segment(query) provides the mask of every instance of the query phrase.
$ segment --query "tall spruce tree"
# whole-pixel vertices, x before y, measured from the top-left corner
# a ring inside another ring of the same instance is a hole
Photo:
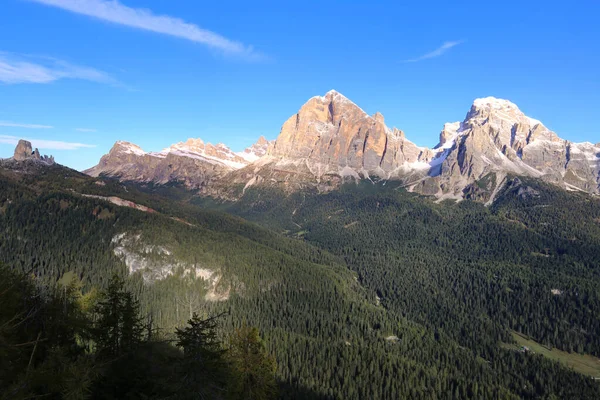
[[[93,329],[93,338],[95,342],[98,353],[103,356],[113,357],[118,356],[135,348],[142,340],[144,329],[139,313],[139,304],[132,294],[124,289],[124,283],[122,279],[114,274],[109,285],[109,286],[102,296],[101,300],[96,304],[95,313],[97,317]]]
[[[229,398],[233,400],[266,400],[275,398],[277,394],[277,385],[275,377],[276,369],[276,363],[274,358],[267,353],[264,343],[260,337],[258,329],[244,325],[240,328],[236,329],[229,339],[229,346],[228,357],[231,363],[233,374],[235,378],[230,386]]]
[[[187,399],[221,399],[225,397],[226,386],[230,378],[225,357],[225,351],[217,335],[217,321],[221,315],[203,319],[194,313],[187,326],[182,329],[176,329],[177,344],[183,351],[184,355],[180,365],[181,386],[179,392],[179,397]]]

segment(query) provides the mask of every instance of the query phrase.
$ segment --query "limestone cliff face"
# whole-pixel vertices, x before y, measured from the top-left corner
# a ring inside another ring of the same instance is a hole
[[[381,177],[387,177],[390,172],[406,164],[430,160],[432,153],[406,140],[403,132],[395,128],[391,129],[385,125],[383,115],[377,113],[371,116],[338,92],[330,91],[324,96],[313,97],[294,115],[285,122],[277,139],[270,147],[266,154],[281,161],[290,160],[305,160],[314,165],[319,165],[324,172],[334,172],[347,167],[364,175],[374,174]]]
[[[17,161],[22,161],[26,159],[31,158],[33,154],[31,142],[23,140],[19,140],[19,141],[15,149],[13,158]]]

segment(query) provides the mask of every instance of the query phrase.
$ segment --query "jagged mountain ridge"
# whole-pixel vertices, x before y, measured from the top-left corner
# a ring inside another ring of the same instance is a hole
[[[29,141],[21,139],[16,146],[12,160],[19,162],[24,161],[31,160],[34,162],[39,162],[43,164],[51,165],[54,164],[54,156],[41,155],[38,148],[32,149],[32,145]]]
[[[104,155],[96,166],[84,171],[86,174],[97,177],[103,175],[117,177],[122,180],[164,184],[175,181],[185,184],[189,188],[199,188],[205,185],[213,179],[221,177],[233,170],[241,168],[260,158],[265,153],[269,142],[262,136],[256,143],[242,152],[236,153],[222,143],[215,145],[196,139],[191,138],[184,142],[175,143],[159,152],[146,152],[131,142],[117,141],[108,154]]]
[[[438,170],[431,170],[430,174],[443,192],[460,196],[467,186],[491,173],[495,173],[498,182],[503,180],[507,174],[536,177],[561,186],[569,190],[579,190],[591,193],[598,193],[600,178],[600,146],[589,143],[573,143],[560,138],[539,121],[526,116],[516,105],[508,101],[489,97],[475,100],[463,123],[453,125],[449,132],[442,132],[440,142],[449,150],[438,159],[443,159]]]
[[[462,198],[471,191],[486,190],[488,199],[507,175],[525,175],[543,179],[568,189],[598,194],[600,179],[600,146],[589,143],[572,143],[561,138],[538,121],[525,115],[517,106],[509,101],[488,97],[475,100],[463,121],[445,124],[440,134],[440,143],[432,149],[418,146],[407,139],[403,131],[387,127],[381,113],[370,115],[343,95],[333,90],[322,96],[316,96],[308,100],[299,111],[285,122],[277,139],[269,143],[263,138],[244,152],[232,153],[226,145],[211,146],[196,138],[174,145],[160,153],[144,153],[140,148],[119,150],[118,142],[100,164],[86,172],[96,176],[100,174],[119,176],[123,179],[164,183],[174,180],[184,181],[191,187],[200,188],[203,194],[234,199],[252,185],[275,185],[290,191],[311,187],[323,191],[332,190],[347,179],[397,180],[410,190],[439,197]],[[173,168],[174,157],[182,156],[196,161],[180,159]],[[487,185],[475,184],[485,178]]]

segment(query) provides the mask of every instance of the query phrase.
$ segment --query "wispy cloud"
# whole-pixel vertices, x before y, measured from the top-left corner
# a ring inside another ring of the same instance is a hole
[[[97,132],[97,130],[96,129],[84,128],[76,128],[75,130],[79,132],[86,133]]]
[[[95,145],[85,144],[73,142],[57,141],[50,140],[29,138],[24,139],[31,142],[33,147],[36,148],[50,150],[77,150],[83,148],[93,148],[97,146]],[[24,138],[6,135],[0,135],[0,143],[4,144],[17,145],[19,140]]]
[[[441,56],[449,50],[458,45],[464,43],[464,41],[452,41],[443,43],[443,45],[436,49],[430,52],[416,58],[412,59],[405,60],[402,62],[409,63],[416,62],[424,60]]]
[[[121,83],[106,73],[96,69],[88,67],[75,65],[61,60],[47,57],[38,57],[19,55],[10,53],[0,52],[0,82],[7,84],[19,84],[28,83],[47,84],[62,79],[75,79],[84,80],[118,86],[123,86]]]
[[[22,128],[33,129],[51,129],[54,127],[53,126],[34,124],[15,123],[10,121],[0,121],[0,127]]]
[[[178,18],[165,15],[155,15],[151,10],[129,7],[116,0],[31,0],[31,1],[60,8],[68,11],[135,28],[181,38],[206,45],[229,54],[240,55],[250,59],[260,59],[264,57],[255,51],[251,46],[247,46],[239,42],[231,40],[214,32],[207,30]]]

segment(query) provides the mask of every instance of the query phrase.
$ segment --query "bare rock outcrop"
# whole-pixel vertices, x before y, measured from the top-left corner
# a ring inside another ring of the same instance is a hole
[[[285,122],[277,139],[269,149],[268,155],[281,160],[305,160],[316,167],[320,166],[323,173],[334,173],[345,168],[349,168],[364,176],[374,175],[387,178],[392,171],[407,164],[429,160],[431,154],[406,139],[404,133],[396,128],[390,129],[385,124],[383,115],[379,113],[370,116],[355,104],[336,91],[330,91],[324,96],[313,97],[294,115]]]
[[[540,178],[572,190],[580,190],[592,193],[598,193],[599,160],[600,148],[589,143],[571,143],[559,137],[539,121],[526,116],[516,105],[508,101],[489,97],[475,100],[469,112],[454,136],[451,150],[445,157],[440,170],[441,190],[459,195],[465,187],[491,173],[530,176]]]
[[[188,139],[187,141],[174,144],[160,152],[146,152],[138,146],[132,143],[121,141],[116,142],[108,154],[104,155],[98,164],[83,172],[92,176],[106,176],[115,177],[125,181],[133,181],[149,183],[165,184],[171,182],[178,182],[192,189],[202,188],[215,179],[222,177],[230,172],[244,167],[261,156],[256,153],[265,153],[268,142],[261,140],[244,152],[236,153],[224,144],[213,145],[205,142],[200,139]]]
[[[13,158],[18,161],[22,161],[32,157],[33,155],[31,142],[24,140],[19,140],[19,141],[15,149]]]
[[[32,150],[32,145],[29,141],[21,139],[18,143],[15,149],[13,157],[14,161],[18,161],[35,160],[47,164],[54,164],[54,160],[53,156],[40,155],[40,154],[38,149]]]

